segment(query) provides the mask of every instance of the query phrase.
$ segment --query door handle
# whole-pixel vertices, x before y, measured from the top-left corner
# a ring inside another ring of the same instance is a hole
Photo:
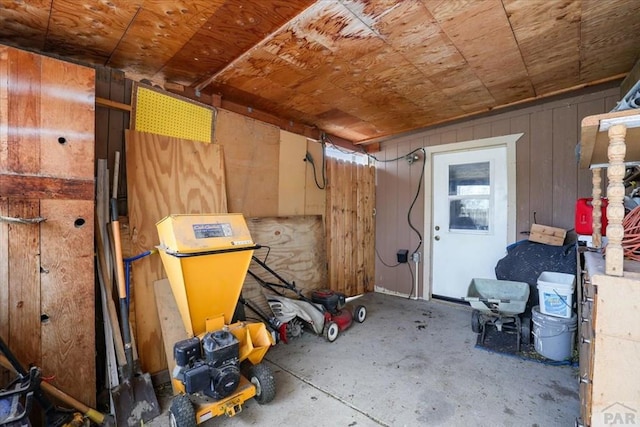
[[[437,235],[433,238],[437,241],[441,240],[440,239],[440,236],[438,235]]]

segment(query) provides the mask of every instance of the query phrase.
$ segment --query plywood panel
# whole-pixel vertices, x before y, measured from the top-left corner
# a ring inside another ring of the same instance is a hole
[[[309,290],[327,288],[327,259],[325,249],[325,236],[322,216],[316,215],[302,216],[247,218],[247,225],[254,242],[269,248],[256,251],[255,256],[259,259],[264,261],[267,255],[266,264],[289,282],[295,282],[296,286],[307,294]],[[263,295],[264,291],[252,277],[248,276],[243,287],[243,296],[255,303],[266,313],[271,313]],[[264,280],[277,283],[277,279],[269,274],[256,264],[252,263],[249,269]],[[248,316],[251,316],[250,310],[246,310]]]
[[[245,217],[260,216],[278,216],[279,154],[279,146],[280,132],[278,128],[225,110],[220,110],[217,117],[215,137],[215,142],[224,146],[226,179],[227,186],[228,206],[230,212],[244,213]]]
[[[7,284],[0,287],[0,337],[7,342],[9,338],[9,271],[7,262],[0,262],[0,283]],[[0,220],[0,260],[8,260],[9,245],[8,247],[9,227],[8,222]],[[8,206],[8,199],[0,197],[0,216],[5,217],[9,217]]]
[[[95,406],[95,364],[94,303],[94,284],[93,241],[94,219],[92,200],[76,201],[52,200],[42,200],[40,214],[47,219],[40,227],[41,289],[42,337],[41,345],[42,353],[42,370],[46,376],[55,376],[54,385],[88,405]]]
[[[95,124],[94,120],[95,106],[95,73],[93,69],[82,67],[55,59],[43,57],[41,67],[42,79],[41,83],[40,126],[41,143],[40,152],[40,173],[44,175],[93,180],[94,174],[94,156]]]
[[[280,130],[278,196],[278,216],[297,215],[301,215],[305,213],[305,183],[306,167],[310,165],[304,160],[307,152],[307,142],[306,137]],[[320,166],[321,164],[321,159],[313,158]]]
[[[40,123],[40,97],[41,75],[40,71],[41,57],[17,50],[7,48],[6,63],[2,64],[8,70],[6,74],[9,82],[13,82],[12,86],[8,86],[7,140],[2,142],[7,146],[0,151],[6,150],[6,157],[7,161],[3,171],[9,171],[21,174],[38,174],[40,170],[40,133],[24,131],[26,129],[39,129]]]
[[[15,355],[21,362],[25,366],[35,365],[40,366],[42,362],[40,343],[41,334],[40,319],[41,290],[40,285],[40,241],[39,224],[18,224],[9,224],[8,252],[9,292],[9,335],[8,342]],[[36,200],[9,200],[8,213],[10,217],[27,219],[40,217],[40,203]]]
[[[177,213],[227,212],[227,208],[222,147],[217,144],[208,144],[127,130],[126,139],[129,209],[129,218],[133,253],[137,254],[155,247],[159,243],[155,223],[167,215]],[[155,373],[167,368],[162,344],[160,324],[155,304],[149,304],[154,298],[153,282],[164,277],[160,257],[150,256],[137,261],[133,266],[133,281],[135,285],[136,325],[138,352],[144,371]]]
[[[326,197],[326,189],[320,188],[316,185],[316,181],[313,174],[314,170],[310,164],[306,163],[305,174],[305,202],[304,215],[325,215]],[[323,146],[319,143],[311,140],[307,140],[307,151],[312,155],[314,159],[322,159],[323,155]],[[316,166],[316,172],[320,172],[316,178],[322,188],[323,184],[321,176],[322,174]]]

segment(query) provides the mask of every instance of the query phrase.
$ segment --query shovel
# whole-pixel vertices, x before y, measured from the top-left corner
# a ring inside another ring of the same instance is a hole
[[[120,309],[121,324],[126,363],[122,368],[122,382],[111,391],[115,408],[116,422],[119,427],[127,427],[140,426],[141,422],[146,422],[160,415],[160,409],[149,373],[142,373],[139,366],[134,362],[133,349],[129,320],[129,313],[126,290],[117,203],[117,199],[111,199],[111,220],[114,243],[114,252]]]

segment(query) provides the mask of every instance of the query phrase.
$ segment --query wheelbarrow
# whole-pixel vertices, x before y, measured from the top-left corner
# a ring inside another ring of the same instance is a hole
[[[469,303],[473,309],[471,319],[471,325],[472,331],[481,335],[480,342],[484,342],[487,324],[493,324],[499,332],[505,331],[517,334],[517,352],[521,349],[521,340],[528,344],[530,340],[530,327],[531,319],[521,315],[525,310],[530,291],[528,283],[502,280],[474,278],[469,285],[467,295],[463,299]]]

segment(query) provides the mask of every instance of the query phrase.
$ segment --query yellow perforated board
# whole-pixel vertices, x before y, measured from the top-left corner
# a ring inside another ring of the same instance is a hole
[[[215,111],[213,107],[208,107],[184,100],[177,97],[138,85],[136,93],[135,112],[135,130],[145,132],[210,143],[212,139]]]

